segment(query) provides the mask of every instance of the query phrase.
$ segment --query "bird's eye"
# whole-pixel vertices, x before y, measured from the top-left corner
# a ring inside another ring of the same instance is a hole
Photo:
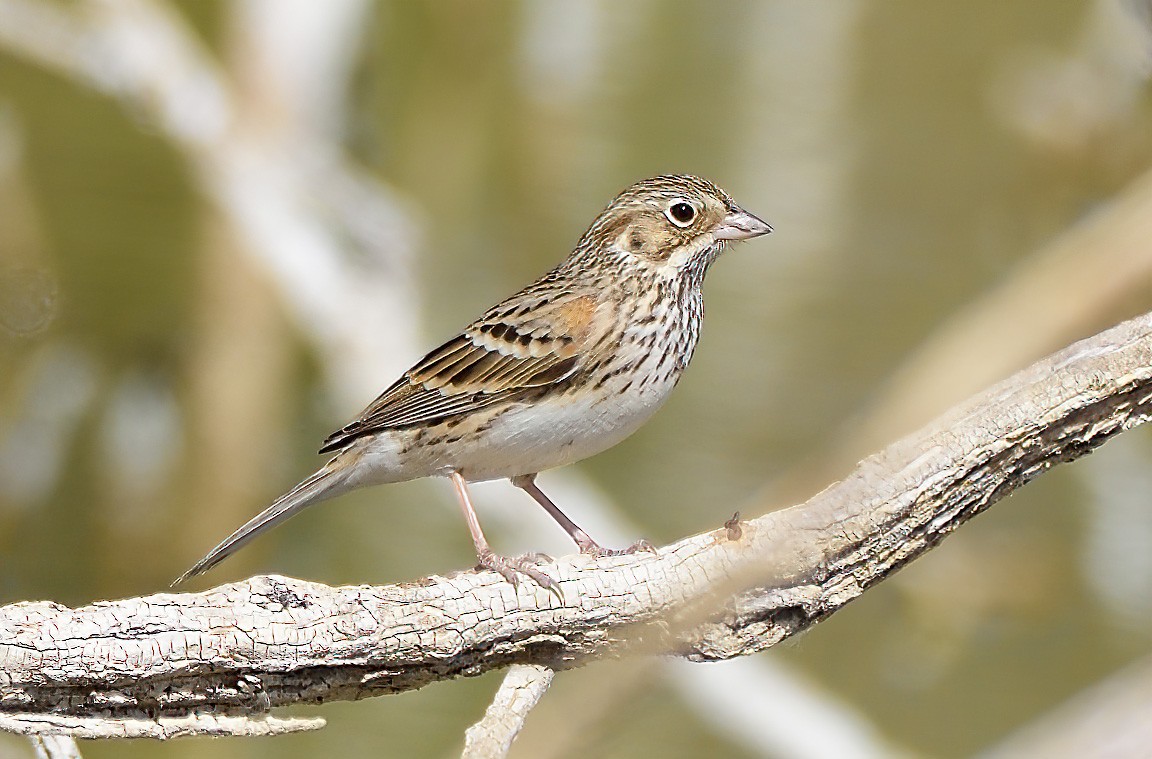
[[[677,226],[684,227],[690,224],[694,219],[696,215],[696,210],[690,203],[683,201],[676,201],[669,206],[666,212],[666,216]]]

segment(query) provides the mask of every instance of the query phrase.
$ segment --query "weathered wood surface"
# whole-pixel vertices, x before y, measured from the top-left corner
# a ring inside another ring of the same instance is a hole
[[[563,600],[527,582],[515,588],[490,571],[471,571],[396,585],[335,587],[275,576],[258,577],[195,594],[163,593],[71,609],[49,602],[17,603],[0,608],[0,728],[26,732],[171,736],[190,732],[257,733],[316,727],[316,721],[275,720],[263,714],[273,706],[359,698],[408,690],[431,682],[523,662],[561,670],[593,659],[637,652],[678,654],[697,660],[721,659],[758,652],[822,619],[928,549],[961,524],[1047,468],[1083,455],[1113,435],[1147,420],[1152,409],[1152,315],[1145,315],[1062,350],[966,402],[925,428],[860,463],[853,473],[803,504],[690,537],[652,553],[600,559],[572,555],[541,566],[563,589]]]

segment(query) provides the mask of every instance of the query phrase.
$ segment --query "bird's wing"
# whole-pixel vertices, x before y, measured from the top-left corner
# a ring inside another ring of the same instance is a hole
[[[590,295],[558,296],[551,294],[535,298],[521,296],[499,304],[457,336],[432,351],[367,407],[358,418],[326,439],[320,453],[339,450],[356,438],[379,431],[425,424],[468,413],[507,400],[515,400],[572,377],[589,349],[599,344],[606,333],[606,322],[599,310],[597,299]]]

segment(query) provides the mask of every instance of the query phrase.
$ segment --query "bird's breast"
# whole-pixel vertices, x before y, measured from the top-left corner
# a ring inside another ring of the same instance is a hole
[[[599,360],[582,368],[579,379],[562,391],[546,394],[531,403],[514,405],[494,416],[481,434],[483,445],[476,446],[469,461],[459,460],[457,470],[470,480],[491,479],[533,473],[578,461],[608,449],[638,430],[666,401],[694,352],[700,321],[691,314],[658,301],[640,315],[626,319]]]

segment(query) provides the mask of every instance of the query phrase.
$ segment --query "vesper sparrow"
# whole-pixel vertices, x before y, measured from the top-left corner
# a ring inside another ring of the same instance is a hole
[[[452,480],[481,564],[516,583],[518,572],[553,590],[556,583],[528,560],[495,555],[485,538],[469,497],[467,483],[502,478],[527,492],[565,529],[583,553],[611,555],[561,512],[535,484],[536,473],[577,461],[612,447],[639,428],[663,404],[692,357],[702,324],[702,280],[727,243],[770,233],[770,225],[736,205],[726,192],[703,178],[673,174],[641,181],[620,193],[594,221],[566,260],[535,282],[495,306],[420,361],[367,407],[357,419],[330,436],[319,452],[336,454],[321,468],[228,537],[176,581],[205,572],[258,535],[310,505],[360,487],[440,475]]]

